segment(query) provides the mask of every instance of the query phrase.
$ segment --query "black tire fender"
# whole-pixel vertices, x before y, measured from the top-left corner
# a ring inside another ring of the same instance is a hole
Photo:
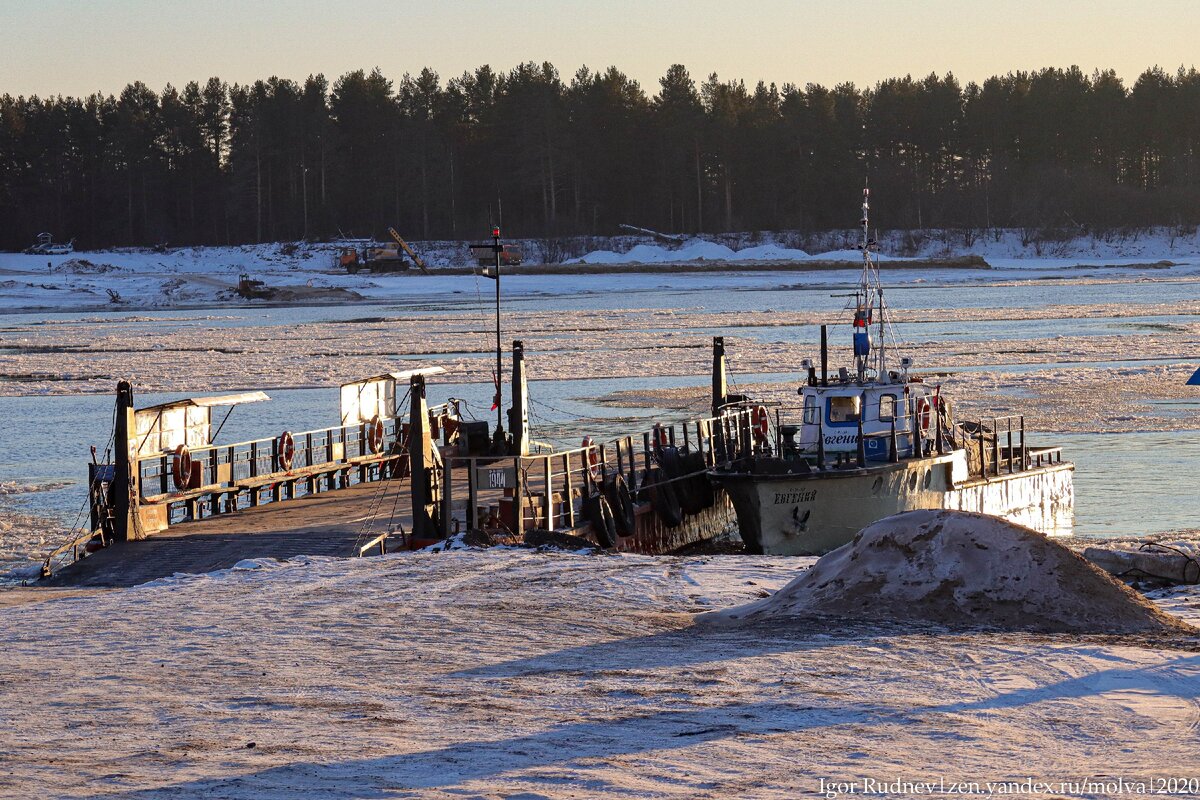
[[[606,499],[601,495],[595,495],[588,498],[586,504],[586,517],[591,524],[596,535],[598,542],[602,547],[611,548],[616,546],[616,524],[611,507]]]
[[[674,485],[668,482],[669,478],[662,470],[653,470],[648,475],[648,490],[652,507],[663,524],[669,528],[677,527],[684,521],[678,497],[674,489]]]
[[[617,532],[623,536],[631,536],[635,534],[636,528],[636,510],[630,490],[624,479],[620,474],[616,474],[613,479],[607,485],[605,489],[606,498],[614,514]]]

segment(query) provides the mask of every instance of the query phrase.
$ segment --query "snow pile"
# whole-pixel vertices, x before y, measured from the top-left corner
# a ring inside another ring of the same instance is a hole
[[[624,252],[609,250],[597,250],[575,259],[563,262],[569,264],[639,264],[680,263],[699,261],[748,262],[841,261],[858,262],[863,258],[859,250],[842,249],[825,252],[814,255],[800,249],[791,248],[775,243],[762,244],[735,250],[725,244],[698,239],[691,239],[677,247],[649,244],[639,244]],[[877,254],[875,260],[886,261],[905,260]]]
[[[833,617],[862,621],[921,621],[956,626],[1082,633],[1119,633],[1185,631],[1195,630],[1165,615],[1126,586],[1093,567],[1075,553],[1033,531],[998,518],[951,511],[915,511],[892,516],[862,529],[851,542],[819,560],[815,566],[765,600],[699,617],[701,621],[725,625],[808,617]]]

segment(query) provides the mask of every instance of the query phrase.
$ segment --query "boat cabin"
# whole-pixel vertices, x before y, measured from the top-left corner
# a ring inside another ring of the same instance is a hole
[[[828,385],[812,384],[800,388],[803,406],[803,422],[799,431],[798,452],[807,455],[816,455],[821,439],[826,453],[857,453],[859,436],[863,437],[866,455],[869,460],[884,460],[888,459],[892,430],[896,432],[898,457],[914,456],[911,435],[914,425],[920,426],[923,434],[932,437],[932,410],[935,399],[930,388],[924,383],[903,379],[891,383],[871,382],[861,383],[846,381]]]

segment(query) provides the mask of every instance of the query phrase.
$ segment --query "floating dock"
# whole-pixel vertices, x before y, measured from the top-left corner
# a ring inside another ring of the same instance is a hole
[[[523,345],[514,341],[511,434],[496,436],[486,423],[464,420],[457,401],[431,407],[426,402],[426,379],[443,372],[436,368],[374,376],[341,386],[339,425],[232,444],[214,443],[224,421],[214,421],[214,411],[270,399],[262,392],[188,399],[142,409],[135,408],[129,383],[118,384],[113,464],[90,465],[91,529],[50,553],[43,570],[44,584],[80,586],[128,586],[178,573],[198,573],[234,566],[239,560],[303,555],[356,557],[431,546],[462,532],[479,531],[502,541],[521,542],[532,531],[563,533],[623,552],[669,553],[732,531],[737,526],[732,503],[707,480],[711,467],[749,453],[756,445],[749,412],[725,391],[723,351],[715,357],[713,416],[686,422],[660,422],[643,431],[598,443],[584,435],[578,448],[558,451],[530,437]]]

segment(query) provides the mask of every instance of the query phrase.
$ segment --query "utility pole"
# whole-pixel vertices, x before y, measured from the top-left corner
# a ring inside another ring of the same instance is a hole
[[[497,417],[497,425],[494,440],[494,447],[498,453],[503,449],[504,437],[502,398],[502,387],[503,383],[502,368],[501,311],[501,290],[500,279],[502,246],[500,242],[500,229],[497,225],[492,228],[494,263],[496,290],[496,314],[495,318],[496,334],[496,374],[495,381],[496,393],[495,398]]]

